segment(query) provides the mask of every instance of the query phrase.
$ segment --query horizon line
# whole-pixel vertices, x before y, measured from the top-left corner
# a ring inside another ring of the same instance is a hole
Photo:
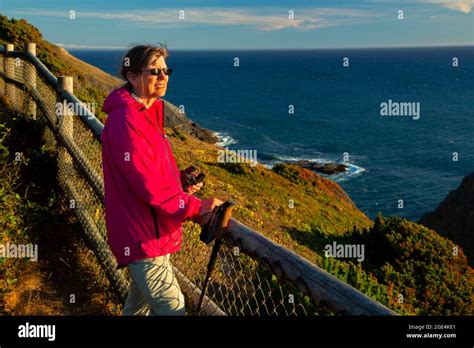
[[[279,47],[271,48],[207,48],[172,48],[168,47],[168,50],[173,51],[273,51],[277,50],[286,51],[309,50],[320,50],[363,49],[389,49],[420,48],[443,48],[460,47],[458,48],[467,47],[474,47],[474,42],[472,43],[444,44],[411,45],[398,45],[376,46],[350,46],[318,47],[297,47],[283,48]],[[56,44],[54,45],[68,50],[98,50],[102,51],[121,50],[126,50],[132,48],[133,46],[128,47],[124,46],[87,46]]]

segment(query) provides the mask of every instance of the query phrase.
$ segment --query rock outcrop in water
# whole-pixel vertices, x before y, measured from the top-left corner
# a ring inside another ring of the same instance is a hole
[[[303,160],[292,163],[304,168],[308,169],[321,173],[329,175],[341,173],[346,171],[348,167],[346,165],[338,163],[325,163],[313,162],[305,160]]]
[[[419,223],[424,225],[436,231],[441,235],[448,238],[457,244],[462,248],[468,259],[471,266],[474,266],[474,172],[464,177],[460,186],[456,189],[450,192],[446,198],[442,201],[436,210],[430,213],[426,214],[420,219]]]

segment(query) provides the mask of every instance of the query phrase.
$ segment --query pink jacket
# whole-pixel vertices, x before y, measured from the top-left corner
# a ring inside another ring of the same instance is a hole
[[[196,219],[199,213],[201,202],[198,198],[183,192],[179,174],[169,141],[163,129],[163,119],[164,101],[158,100],[148,109],[134,99],[124,87],[112,92],[104,102],[103,111],[109,114],[101,136],[105,194],[106,225],[108,233],[108,241],[120,267],[141,259],[161,256],[178,251],[181,247],[182,233],[182,222],[186,219]]]

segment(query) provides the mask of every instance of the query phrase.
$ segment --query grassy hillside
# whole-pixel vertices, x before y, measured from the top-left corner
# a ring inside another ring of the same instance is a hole
[[[239,220],[280,244],[291,249],[372,297],[403,314],[472,314],[473,299],[472,295],[474,287],[472,273],[461,250],[455,256],[453,252],[454,244],[431,230],[403,219],[379,217],[374,223],[359,210],[339,185],[312,172],[293,165],[281,164],[270,170],[261,166],[251,167],[247,164],[225,164],[217,162],[219,148],[175,129],[167,129],[178,164],[182,168],[194,165],[206,173],[206,184],[198,196],[235,200],[238,204],[233,215]],[[38,57],[56,74],[65,74],[77,76],[75,91],[80,99],[99,103],[99,110],[103,98],[118,80],[71,56],[59,48],[43,40],[38,30],[23,20],[15,20],[0,16],[0,43],[14,43],[18,48],[29,42],[36,42],[38,46]],[[366,246],[366,259],[360,264],[348,259],[329,259],[324,257],[324,246],[333,242],[344,244],[360,243]]]
[[[367,293],[366,289],[372,288],[370,293],[379,292],[374,298],[404,314],[429,315],[470,315],[474,314],[473,305],[473,282],[474,270],[468,266],[466,257],[463,253],[454,243],[423,226],[397,217],[386,218],[378,215],[372,228],[361,230],[355,230],[336,237],[326,237],[316,234],[315,239],[322,243],[330,243],[335,240],[342,244],[349,244],[356,243],[365,245],[366,252],[362,270],[356,270],[358,265],[347,261],[345,265],[340,265],[336,272],[342,275],[344,280]]]
[[[74,92],[76,96],[85,102],[95,103],[101,107],[105,98],[110,91],[121,84],[120,80],[106,73],[100,69],[84,62],[71,55],[64,49],[54,45],[43,39],[42,35],[38,29],[23,19],[18,20],[13,18],[9,19],[5,16],[0,14],[0,46],[9,43],[14,44],[15,50],[23,50],[27,43],[36,43],[37,47],[37,56],[55,76],[65,75],[74,77]],[[100,107],[96,107],[96,112],[99,119],[104,121],[106,115],[102,112]]]

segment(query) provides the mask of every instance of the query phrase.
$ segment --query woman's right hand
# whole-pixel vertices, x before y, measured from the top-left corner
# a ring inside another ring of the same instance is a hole
[[[197,219],[197,223],[202,226],[204,226],[209,220],[211,216],[211,214],[215,207],[219,206],[224,203],[224,202],[216,198],[212,198],[210,199],[206,199],[201,201],[201,206],[199,214],[199,216]]]

